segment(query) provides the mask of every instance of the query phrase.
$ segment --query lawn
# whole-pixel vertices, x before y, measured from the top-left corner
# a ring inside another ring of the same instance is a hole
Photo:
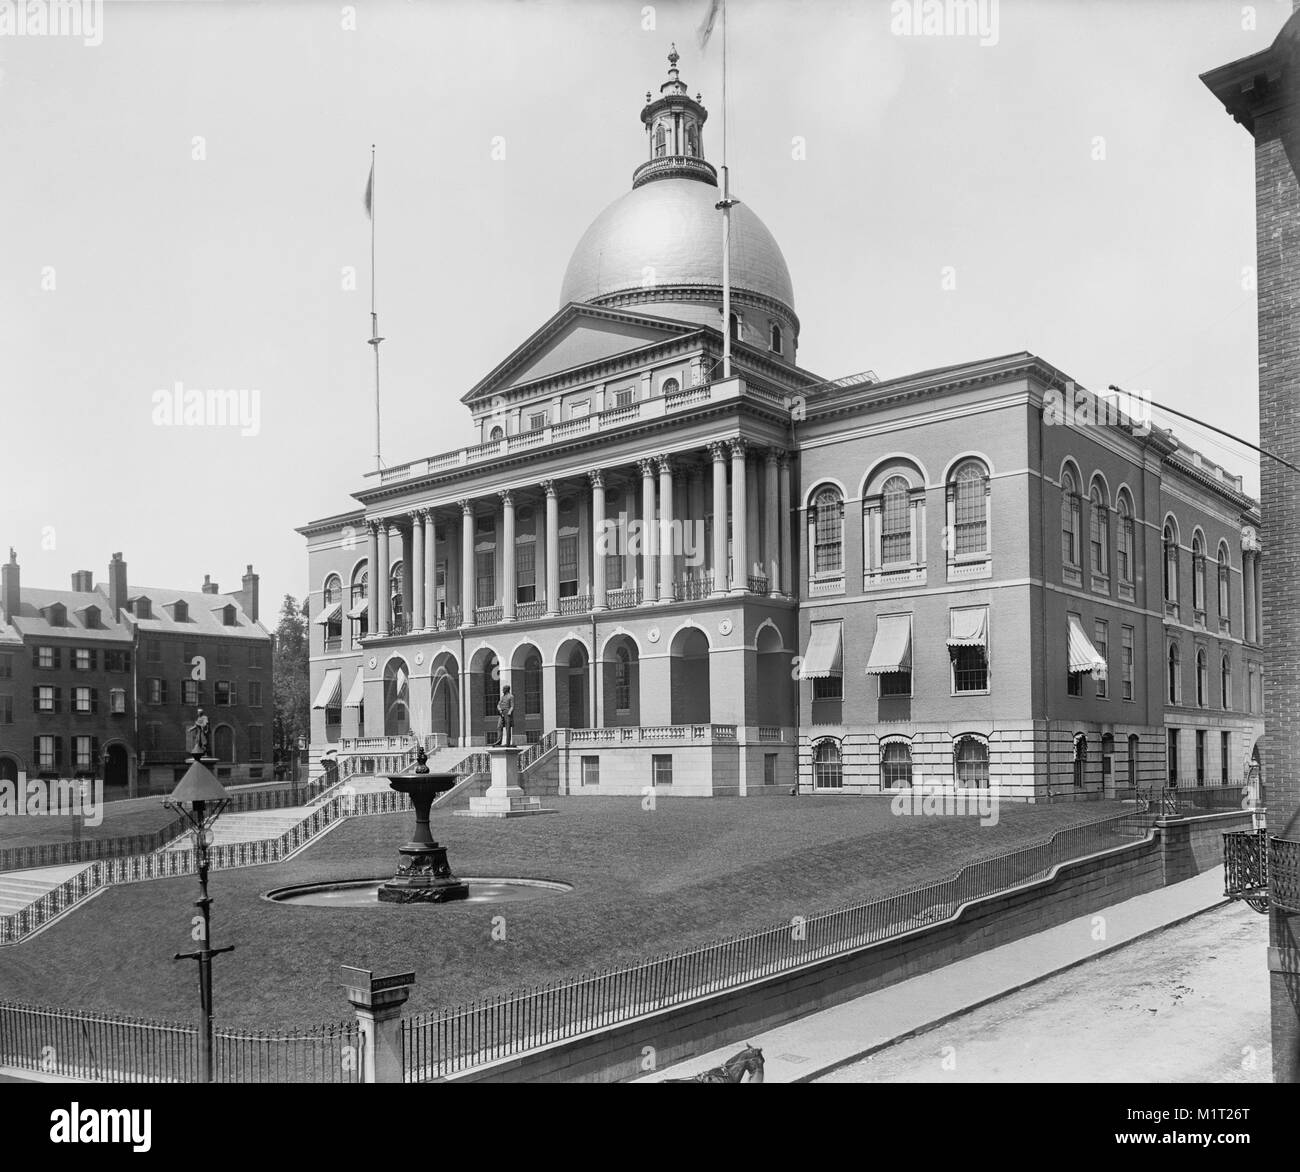
[[[99,826],[79,826],[82,818],[73,815],[37,816],[26,814],[0,817],[0,850],[15,847],[74,841],[79,837],[84,840],[109,838],[152,833],[175,819],[176,813],[163,808],[163,796],[157,796],[109,802],[102,804],[103,819]]]
[[[1003,805],[998,825],[985,827],[974,817],[895,817],[883,799],[784,797],[748,801],[661,799],[652,812],[630,798],[548,798],[557,813],[523,820],[476,820],[434,813],[433,834],[448,847],[453,870],[461,876],[550,878],[574,884],[572,894],[514,903],[327,909],[277,904],[260,898],[268,890],[297,883],[387,876],[412,823],[411,814],[351,818],[290,863],[218,872],[212,876],[214,945],[237,947],[215,961],[217,1017],[222,1023],[267,1029],[342,1019],[350,1013],[337,984],[340,963],[385,973],[414,970],[418,977],[409,1008],[425,1010],[646,958],[859,900],[866,900],[951,874],[965,862],[1046,837],[1057,828],[1121,812],[1119,804]],[[0,950],[0,998],[177,1020],[190,1019],[198,997],[195,964],[170,960],[174,952],[191,950],[190,923],[197,886],[193,876],[111,888],[35,938]],[[505,940],[493,940],[493,917],[504,917]]]

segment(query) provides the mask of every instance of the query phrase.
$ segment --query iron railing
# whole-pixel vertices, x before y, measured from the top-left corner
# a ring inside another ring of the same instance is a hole
[[[713,574],[706,574],[679,579],[674,582],[674,595],[677,600],[684,601],[694,601],[706,599],[710,596],[713,588]]]
[[[198,1037],[195,1026],[143,1020],[125,1016],[0,1002],[0,1065],[59,1078],[113,1082],[196,1082],[199,1077]],[[213,1040],[214,1076],[217,1082],[282,1083],[294,1082],[356,1083],[364,1080],[358,1022],[354,1019],[287,1034],[255,1033],[216,1027]]]
[[[564,615],[574,615],[588,613],[591,609],[593,597],[589,594],[581,594],[572,596],[563,597],[559,598],[559,614]]]
[[[542,601],[516,603],[516,618],[521,621],[535,619],[544,617],[546,613],[546,603]]]
[[[485,625],[498,623],[502,621],[503,607],[498,605],[475,607],[474,614],[476,625]]]
[[[769,590],[769,579],[765,576],[750,575],[748,579],[748,588],[750,592],[760,594],[766,594]]]
[[[1300,841],[1274,837],[1269,841],[1268,864],[1269,898],[1272,905],[1287,912],[1300,914]]]
[[[1269,872],[1268,863],[1267,832],[1264,828],[1255,830],[1231,832],[1223,834],[1224,891],[1226,898],[1243,900],[1258,911],[1266,912],[1268,908]]]
[[[11,847],[0,851],[0,872],[70,864],[126,855],[149,853],[160,849],[185,831],[189,822],[179,815],[157,830],[149,833],[100,839],[85,839]]]
[[[642,601],[642,591],[639,587],[625,587],[608,591],[606,598],[607,605],[610,610],[625,609],[632,608],[640,605]]]
[[[968,864],[952,877],[866,903],[850,905],[805,919],[794,932],[789,922],[644,962],[406,1018],[401,1025],[405,1081],[418,1082],[447,1076],[635,1018],[870,945],[953,916],[962,904],[1046,876],[1055,866],[1092,853],[1129,844],[1149,832],[1134,815],[1120,815],[1058,831],[1047,840]]]

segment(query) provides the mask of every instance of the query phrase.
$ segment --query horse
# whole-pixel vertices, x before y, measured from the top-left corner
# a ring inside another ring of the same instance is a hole
[[[725,1061],[722,1065],[710,1069],[690,1077],[664,1079],[669,1083],[740,1083],[745,1082],[760,1083],[764,1081],[764,1061],[762,1051],[746,1042],[746,1048]]]

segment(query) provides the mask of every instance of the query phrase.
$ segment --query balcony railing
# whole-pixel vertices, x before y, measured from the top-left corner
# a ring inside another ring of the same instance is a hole
[[[516,618],[521,621],[537,619],[546,616],[546,602],[533,601],[516,603]]]
[[[446,613],[445,625],[448,630],[459,628],[462,624],[462,612],[460,608],[449,608]]]
[[[766,594],[769,590],[769,579],[765,576],[750,575],[748,579],[748,588],[750,592],[760,594]]]
[[[688,577],[674,582],[674,595],[677,600],[684,601],[696,601],[708,598],[712,591],[714,578],[710,573]]]
[[[642,598],[642,592],[640,587],[625,587],[608,591],[606,600],[608,608],[612,610],[633,608],[640,605]]]
[[[484,625],[502,622],[503,607],[498,606],[477,606],[474,611],[476,625]]]
[[[1225,897],[1242,900],[1259,912],[1267,912],[1269,905],[1269,877],[1267,839],[1267,830],[1260,830],[1232,832],[1223,834],[1223,847],[1225,878]]]
[[[683,724],[662,726],[632,726],[589,728],[577,728],[557,730],[570,744],[621,745],[651,744],[656,745],[676,743],[689,744],[705,744],[717,742],[732,744],[737,742],[737,726],[733,724]]]
[[[559,614],[564,615],[571,615],[584,614],[590,612],[592,599],[589,593],[559,598]]]
[[[1269,897],[1272,905],[1288,912],[1300,914],[1300,841],[1290,840],[1274,837],[1269,842],[1268,867]]]

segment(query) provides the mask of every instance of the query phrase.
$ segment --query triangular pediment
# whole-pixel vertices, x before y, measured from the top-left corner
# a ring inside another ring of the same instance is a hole
[[[570,370],[599,363],[610,358],[700,331],[701,327],[691,323],[571,303],[564,307],[510,355],[461,400],[466,403],[473,403],[519,386]]]

